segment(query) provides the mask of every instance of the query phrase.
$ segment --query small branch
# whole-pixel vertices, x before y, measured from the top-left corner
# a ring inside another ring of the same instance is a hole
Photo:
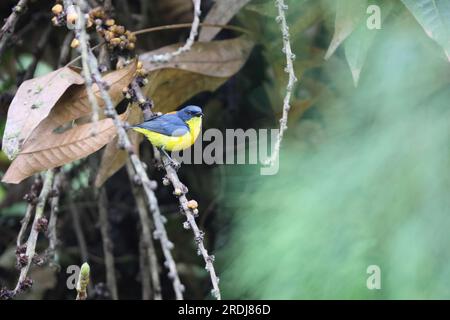
[[[270,158],[266,162],[267,165],[273,165],[278,159],[282,141],[284,136],[284,134],[287,129],[288,115],[291,107],[290,105],[290,101],[294,85],[297,80],[293,65],[293,61],[296,57],[292,52],[290,41],[289,29],[287,25],[285,11],[288,11],[288,6],[284,4],[284,0],[274,0],[278,10],[278,15],[276,20],[280,25],[283,41],[283,47],[282,51],[286,54],[286,67],[285,69],[289,77],[283,104],[283,111],[282,118],[279,120],[280,124],[280,131],[274,145],[274,149]]]
[[[192,27],[192,23],[182,23],[178,24],[175,24],[165,25],[148,28],[138,30],[131,32],[136,35],[140,35],[157,31],[168,30],[180,29],[185,28]],[[207,23],[199,23],[199,26],[206,28],[217,28],[230,30],[240,32],[245,34],[252,35],[251,31],[247,29],[241,27],[230,25],[215,24]]]
[[[70,32],[66,34],[66,35],[61,46],[61,51],[59,59],[58,66],[61,67],[68,63],[70,59],[71,48],[70,45],[73,39],[74,38],[73,33]]]
[[[2,56],[6,47],[8,41],[12,35],[15,29],[16,24],[19,18],[19,16],[25,12],[28,0],[20,0],[17,5],[13,7],[12,12],[1,29],[0,32],[0,60]]]
[[[139,256],[140,272],[141,278],[142,296],[142,300],[150,300],[151,298],[151,291],[150,280],[151,276],[150,275],[151,272],[149,268],[147,249],[147,248],[143,239],[143,235],[141,231],[141,235],[139,243]]]
[[[29,67],[28,67],[26,72],[23,78],[23,81],[33,78],[37,67],[40,60],[44,52],[45,48],[48,43],[48,40],[52,30],[52,26],[49,26],[42,31],[42,35],[33,51],[33,60]]]
[[[36,206],[35,214],[33,222],[28,239],[26,243],[26,251],[24,256],[23,264],[17,284],[14,290],[14,294],[16,294],[31,286],[32,282],[28,280],[27,275],[30,267],[33,261],[35,254],[35,250],[39,232],[44,231],[47,226],[47,221],[44,216],[44,210],[46,202],[52,187],[54,175],[54,170],[46,170],[43,186],[39,196],[38,202]]]
[[[221,295],[219,287],[219,279],[216,274],[215,269],[213,264],[214,256],[208,254],[203,242],[204,236],[204,232],[200,230],[196,223],[195,218],[198,214],[198,210],[191,208],[187,199],[186,194],[188,191],[185,185],[180,180],[169,159],[163,155],[162,160],[166,173],[166,177],[170,182],[174,189],[174,193],[178,198],[180,205],[180,209],[183,215],[185,216],[187,221],[184,224],[184,228],[192,230],[198,250],[198,254],[202,256],[205,263],[205,269],[209,272],[211,281],[213,287],[212,294],[217,300],[221,300]],[[161,161],[161,153],[155,157]]]
[[[137,188],[136,183],[139,178],[135,179],[135,171],[130,161],[127,161],[126,165],[129,177],[133,195],[135,199],[142,227],[142,233],[140,243],[140,249],[144,250],[147,263],[144,264],[148,266],[148,272],[151,276],[153,292],[153,298],[156,300],[162,300],[161,291],[161,287],[159,277],[158,266],[156,254],[150,231],[151,229],[151,222],[147,214],[147,207],[142,192]],[[146,284],[143,281],[143,292],[146,291],[144,288]]]
[[[118,300],[117,282],[116,282],[114,262],[113,248],[113,244],[110,238],[110,230],[108,218],[108,204],[106,192],[105,188],[101,188],[99,193],[98,206],[100,229],[102,238],[106,273],[106,280],[108,288],[111,294],[113,300]]]
[[[60,191],[62,183],[63,173],[64,172],[60,171],[55,174],[52,190],[52,195],[50,211],[50,216],[47,234],[49,241],[49,246],[47,250],[46,258],[50,260],[52,263],[57,265],[56,260],[56,252],[58,244],[57,231],[57,222],[59,209]]]
[[[179,55],[185,52],[190,51],[197,35],[198,35],[198,27],[199,29],[201,10],[200,11],[201,4],[201,0],[192,0],[194,5],[194,16],[189,36],[184,45],[180,47],[175,51],[159,55],[154,55],[149,57],[149,61],[156,62],[166,62],[170,60],[174,57]]]
[[[79,1],[77,0],[77,4],[76,8],[78,16],[77,22],[75,30],[76,36],[79,41],[79,50],[82,59],[83,75],[85,79],[85,84],[87,92],[89,102],[92,108],[93,114],[92,112],[93,132],[94,136],[97,132],[97,123],[99,119],[99,107],[96,96],[93,91],[92,84],[93,86],[92,72],[93,72],[90,68],[88,61],[89,50],[89,37],[86,31],[86,21],[83,13],[80,7],[83,5],[83,1]]]
[[[80,250],[80,256],[81,260],[87,262],[88,260],[88,251],[86,242],[85,238],[80,219],[80,213],[77,208],[71,196],[68,196],[68,202],[69,210],[71,214],[74,230]]]
[[[18,249],[19,248],[22,246],[22,242],[24,235],[25,232],[28,226],[31,219],[32,214],[35,207],[36,206],[31,203],[27,205],[27,207],[25,215],[21,222],[21,228],[18,234],[16,245]]]

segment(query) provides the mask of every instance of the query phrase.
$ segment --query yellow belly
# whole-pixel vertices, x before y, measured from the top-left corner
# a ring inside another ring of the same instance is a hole
[[[132,128],[136,131],[144,134],[153,146],[161,148],[168,151],[176,151],[183,150],[188,148],[194,143],[198,136],[201,130],[201,117],[197,117],[193,118],[186,122],[189,127],[189,132],[182,136],[174,137],[165,135],[155,132],[147,130],[140,128]]]

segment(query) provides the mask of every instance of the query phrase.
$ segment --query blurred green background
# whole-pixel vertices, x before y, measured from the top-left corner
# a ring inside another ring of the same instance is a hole
[[[449,87],[450,65],[440,47],[429,38],[411,14],[407,12],[400,1],[396,1],[390,16],[385,19],[369,50],[358,86],[354,86],[342,49],[319,67],[310,69],[301,77],[297,93],[312,79],[322,84],[324,88],[300,121],[290,125],[280,160],[280,173],[275,176],[259,176],[257,171],[242,167],[227,168],[227,192],[220,211],[232,214],[229,236],[224,237],[220,257],[224,274],[221,282],[226,291],[225,296],[233,298],[298,299],[446,299],[450,297],[450,196],[450,148]],[[297,60],[309,53],[318,39],[309,40],[304,34],[293,39]],[[378,265],[381,269],[381,290],[369,290],[366,286],[368,265]],[[304,6],[294,6],[291,0],[290,9],[301,10]]]

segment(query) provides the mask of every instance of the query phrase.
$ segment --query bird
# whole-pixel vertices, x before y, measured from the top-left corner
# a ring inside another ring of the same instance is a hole
[[[154,117],[137,125],[131,126],[131,129],[144,135],[150,142],[153,146],[159,148],[173,163],[173,161],[167,153],[168,152],[184,150],[193,145],[201,131],[202,119],[203,113],[201,107],[194,105],[190,105],[183,108],[178,111],[169,113]]]

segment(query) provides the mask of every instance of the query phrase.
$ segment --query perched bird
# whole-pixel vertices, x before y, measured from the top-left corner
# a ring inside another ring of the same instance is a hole
[[[154,146],[161,149],[167,155],[166,151],[177,151],[189,148],[195,141],[200,133],[203,113],[201,108],[197,106],[191,105],[185,107],[179,111],[158,116],[142,123],[131,127],[134,130],[145,135],[152,144]]]

